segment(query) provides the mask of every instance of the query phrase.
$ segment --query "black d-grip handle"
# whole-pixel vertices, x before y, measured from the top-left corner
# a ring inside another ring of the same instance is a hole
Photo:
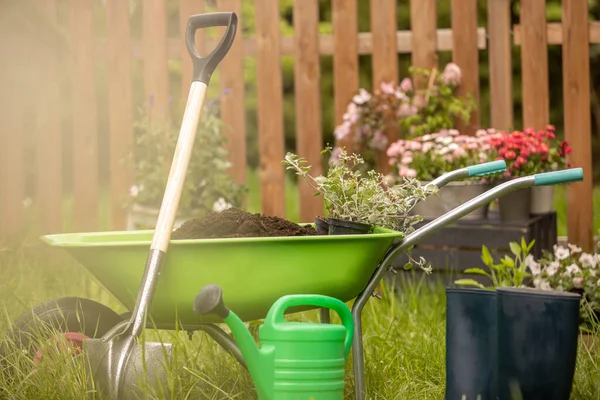
[[[215,314],[224,319],[229,315],[230,311],[224,304],[222,296],[222,291],[221,287],[215,284],[209,284],[202,289],[197,295],[194,302],[194,312],[200,315]]]
[[[199,81],[208,85],[212,74],[218,65],[228,52],[232,45],[236,34],[238,19],[236,14],[232,12],[218,12],[216,13],[210,13],[193,15],[189,18],[186,30],[186,47],[192,59],[193,67],[193,81]],[[204,57],[200,56],[196,48],[195,41],[195,32],[199,29],[213,27],[226,26],[227,28],[223,37],[215,49],[208,55]]]

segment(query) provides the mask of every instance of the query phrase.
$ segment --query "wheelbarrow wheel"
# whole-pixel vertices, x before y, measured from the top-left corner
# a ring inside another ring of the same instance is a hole
[[[122,320],[120,315],[105,305],[89,299],[74,297],[65,297],[45,302],[35,307],[20,317],[13,325],[7,341],[6,339],[3,345],[13,349],[0,349],[0,357],[7,355],[9,351],[19,350],[28,353],[37,363],[43,356],[43,348],[59,334],[77,349],[81,349],[84,338],[99,338]]]

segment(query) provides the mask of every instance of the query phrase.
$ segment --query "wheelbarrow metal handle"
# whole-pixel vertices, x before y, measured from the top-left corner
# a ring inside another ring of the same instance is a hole
[[[488,162],[470,166],[466,167],[468,171],[469,176],[483,176],[497,173],[506,171],[506,160],[495,160],[497,161]]]
[[[549,172],[545,173],[541,173],[534,175],[534,182],[536,186],[546,186],[564,183],[578,182],[583,180],[583,172],[582,168],[574,168],[572,169]]]

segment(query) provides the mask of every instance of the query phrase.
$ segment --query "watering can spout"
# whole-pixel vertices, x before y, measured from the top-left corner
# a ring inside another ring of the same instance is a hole
[[[253,337],[241,319],[226,307],[223,301],[221,288],[217,285],[212,284],[204,287],[197,295],[194,304],[194,312],[201,315],[210,314],[216,314],[226,323],[231,330],[245,361],[253,381],[259,394],[259,399],[269,399],[272,385],[271,376],[260,371],[271,371],[274,366],[274,350],[271,346],[259,349]]]

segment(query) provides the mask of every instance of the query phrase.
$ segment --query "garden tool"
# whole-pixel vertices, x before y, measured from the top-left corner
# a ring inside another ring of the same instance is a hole
[[[214,70],[230,49],[235,37],[237,26],[237,14],[229,12],[192,15],[189,19],[186,29],[186,45],[193,62],[193,78],[173,159],[146,264],[135,306],[130,319],[118,324],[104,336],[98,339],[87,339],[85,344],[93,375],[103,392],[111,399],[123,399],[136,398],[137,394],[135,390],[138,374],[145,374],[150,387],[161,391],[160,398],[167,398],[167,365],[171,360],[172,349],[170,344],[155,342],[137,343],[146,324],[146,319],[154,294],[162,263],[168,248],[187,170],[209,81]],[[223,37],[217,47],[207,56],[201,57],[195,47],[195,32],[199,29],[219,26],[227,27]]]
[[[284,399],[307,400],[342,400],[344,395],[344,385],[345,363],[351,349],[354,332],[354,324],[350,310],[341,300],[327,296],[306,294],[300,295],[287,295],[280,298],[271,307],[259,329],[260,348],[257,347],[253,337],[239,317],[224,305],[221,286],[212,284],[204,287],[198,294],[194,303],[194,311],[201,315],[214,313],[224,320],[231,330],[244,358],[260,400],[280,400]],[[337,312],[341,319],[342,325],[332,324],[293,322],[286,322],[283,315],[287,309],[303,306],[313,306],[331,309]]]
[[[572,387],[576,363],[579,327],[580,295],[574,293],[526,288],[498,288],[497,306],[498,348],[498,399],[503,400],[521,399],[528,400],[569,400]]]
[[[496,291],[476,288],[446,288],[446,389],[445,400],[496,400],[497,326]]]

